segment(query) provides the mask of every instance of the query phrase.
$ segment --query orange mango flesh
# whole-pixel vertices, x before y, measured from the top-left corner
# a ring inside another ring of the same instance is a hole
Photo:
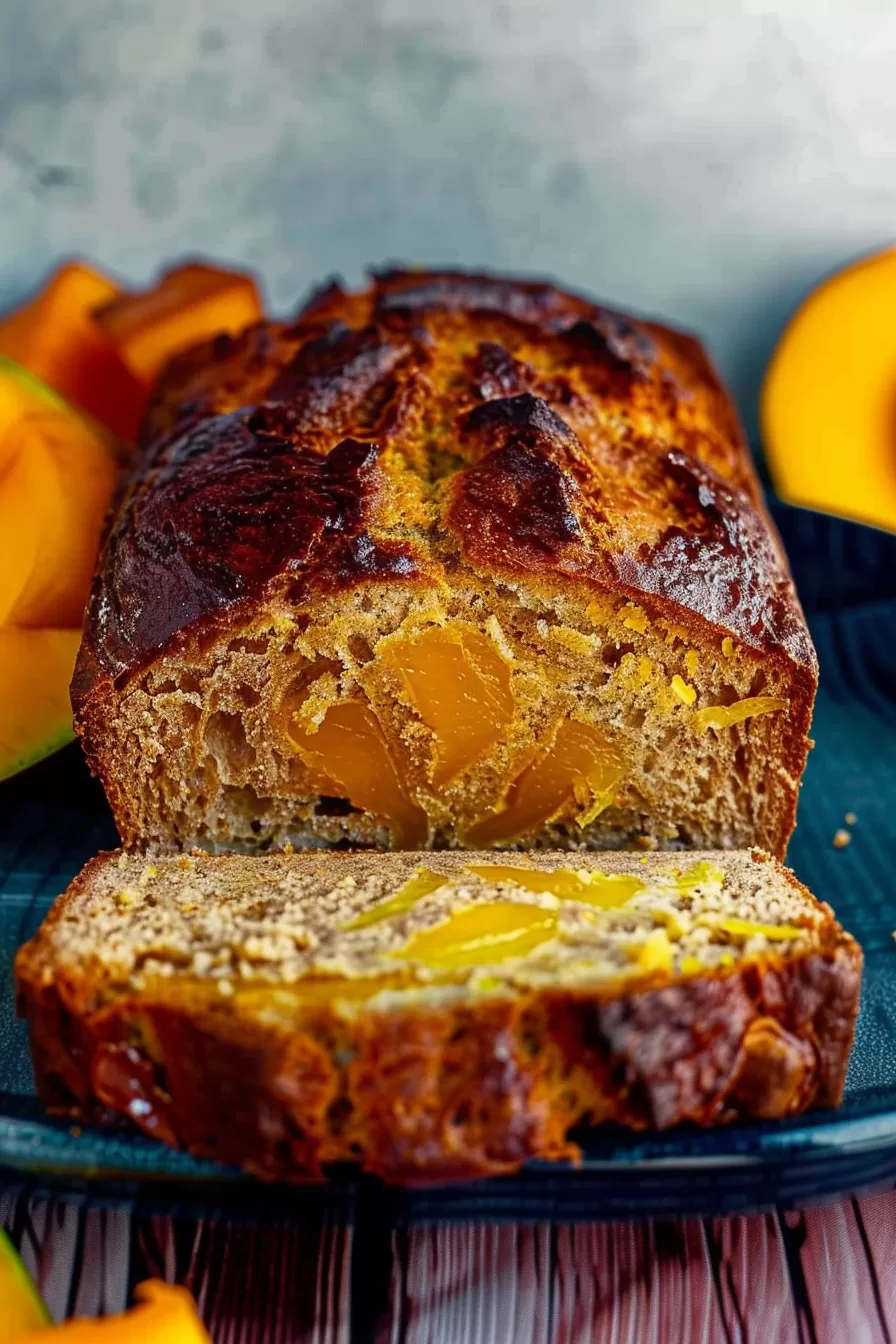
[[[55,1326],[38,1327],[0,1335],[3,1344],[212,1344],[202,1324],[190,1293],[185,1288],[150,1279],[136,1288],[137,1305],[123,1314],[96,1319],[76,1318]]]
[[[194,344],[222,333],[235,334],[263,317],[262,306],[255,282],[251,276],[199,263],[191,263],[168,270],[157,284],[145,292],[113,296],[95,310],[96,321],[116,346],[134,374],[147,383],[152,383],[172,356]]]
[[[34,1282],[5,1232],[0,1229],[0,1302],[2,1306],[3,1318],[0,1330],[0,1341],[24,1331],[51,1324],[51,1318]]]
[[[639,878],[624,875],[608,875],[597,873],[580,872],[566,868],[549,872],[509,865],[469,865],[469,870],[491,883],[513,882],[528,891],[550,893],[562,900],[570,900],[605,909],[621,907],[645,886]]]
[[[50,410],[26,414],[4,431],[0,440],[0,621],[23,626],[80,627],[89,590],[104,520],[118,478],[118,465],[107,444],[72,412]]]
[[[748,718],[788,708],[789,701],[778,697],[764,696],[744,698],[727,706],[710,706],[694,712],[694,726],[699,731],[704,731],[708,728],[724,729]]]
[[[896,322],[892,319],[896,297],[896,247],[863,258],[823,282],[803,303],[782,335],[765,376],[760,407],[762,436],[775,490],[787,501],[896,531]]]
[[[558,730],[553,746],[524,770],[511,787],[506,803],[502,809],[474,823],[463,836],[465,843],[485,846],[519,838],[551,822],[575,817],[581,826],[590,822],[610,803],[625,774],[625,763],[595,727],[568,719]]]
[[[779,925],[764,924],[733,917],[727,917],[713,922],[712,927],[738,938],[747,938],[759,936],[775,941],[791,940],[803,936],[806,930],[799,927],[785,924]]]
[[[69,742],[73,736],[69,687],[80,642],[80,630],[6,628],[0,628],[0,780],[15,773]]]
[[[305,729],[295,714],[287,727],[287,733],[302,759],[316,779],[321,792],[345,796],[351,804],[383,819],[393,828],[398,848],[419,849],[426,840],[428,825],[425,812],[411,799],[402,781],[380,725],[371,707],[362,701],[352,700],[332,705],[314,731]]]
[[[510,668],[491,639],[476,630],[457,625],[433,626],[418,634],[389,642],[381,648],[379,657],[398,674],[408,699],[434,736],[435,759],[431,778],[435,786],[446,785],[481,758],[496,743],[512,720],[514,709]]]
[[[35,296],[15,312],[0,320],[0,355],[22,364],[66,399],[83,408],[125,441],[134,440],[148,393],[147,385],[130,370],[111,339],[94,320],[93,309],[121,293],[115,283],[88,265],[75,261],[62,265]]]
[[[417,870],[414,876],[405,883],[394,896],[379,903],[344,926],[347,931],[358,930],[373,926],[385,920],[407,912],[421,899],[445,885],[450,879],[444,875],[423,868]]]
[[[434,927],[417,933],[395,957],[422,962],[436,970],[463,970],[527,955],[556,935],[558,923],[557,912],[536,906],[509,901],[496,901],[490,903],[462,908]]]

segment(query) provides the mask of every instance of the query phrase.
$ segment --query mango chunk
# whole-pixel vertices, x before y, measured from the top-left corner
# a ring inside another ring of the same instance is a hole
[[[69,687],[80,642],[80,630],[34,629],[0,628],[0,779],[14,774],[69,742],[73,737]]]
[[[425,844],[428,828],[426,813],[411,799],[403,783],[378,720],[370,705],[358,699],[332,704],[317,727],[306,728],[295,714],[285,729],[298,753],[317,780],[321,792],[333,793],[333,786],[355,806],[381,818],[392,827],[398,848],[416,849]]]
[[[519,838],[548,823],[574,817],[580,826],[585,826],[610,804],[625,773],[625,762],[594,726],[568,719],[559,728],[552,747],[528,766],[511,786],[504,807],[473,824],[463,838],[465,842],[485,846]]]
[[[147,396],[147,384],[130,370],[109,337],[94,320],[93,308],[114,298],[122,292],[112,280],[81,261],[74,261],[63,264],[25,305],[0,320],[0,354],[24,366],[65,398],[86,410],[124,440],[134,440]]]
[[[3,1304],[3,1328],[11,1336],[23,1331],[51,1325],[52,1320],[34,1282],[5,1232],[0,1229],[0,1300]]]
[[[440,924],[416,934],[395,957],[423,963],[434,970],[458,970],[487,965],[525,956],[555,936],[557,931],[557,914],[532,905],[505,901],[461,908]]]
[[[420,868],[399,890],[395,895],[381,902],[343,926],[346,931],[362,929],[373,926],[385,920],[407,912],[421,899],[446,885],[452,879],[426,868]]]
[[[630,951],[640,970],[646,973],[657,970],[669,972],[673,969],[674,955],[673,947],[665,930],[659,927],[650,933],[644,941],[631,947]]]
[[[94,310],[96,321],[112,340],[135,375],[148,383],[152,383],[172,356],[193,344],[221,333],[235,334],[264,316],[255,280],[249,275],[199,263],[189,263],[167,271],[156,284],[144,292],[114,296]]]
[[[136,1305],[122,1314],[94,1319],[75,1317],[58,1326],[49,1325],[0,1336],[8,1344],[51,1344],[57,1340],[62,1344],[161,1344],[212,1344],[198,1314],[194,1300],[185,1288],[158,1280],[148,1280],[138,1285],[135,1291]]]
[[[580,871],[564,868],[548,872],[511,865],[469,865],[469,870],[492,883],[512,881],[527,891],[549,893],[561,900],[569,900],[604,909],[616,908],[625,904],[639,891],[644,889],[644,883],[638,878],[625,875],[607,875],[597,872]]]
[[[475,763],[498,741],[514,713],[510,666],[489,637],[472,628],[453,623],[446,626],[434,626],[414,635],[391,640],[380,648],[380,658],[397,673],[410,702],[434,736],[433,783],[438,786],[447,784]]]
[[[695,728],[701,732],[711,727],[720,730],[731,726],[748,718],[788,708],[789,700],[765,695],[743,699],[726,706],[710,706],[695,712],[693,718]]]
[[[896,326],[892,320],[896,287],[896,247],[860,259],[822,283],[802,304],[782,335],[765,376],[760,405],[761,430],[772,479],[778,493],[785,501],[896,531],[896,469],[893,452],[896,387]]]

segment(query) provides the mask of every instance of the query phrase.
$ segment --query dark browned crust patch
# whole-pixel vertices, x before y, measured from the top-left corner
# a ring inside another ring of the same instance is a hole
[[[395,271],[378,274],[369,290],[351,296],[334,283],[317,293],[292,324],[260,324],[237,338],[223,337],[176,359],[160,382],[146,423],[142,464],[113,524],[90,609],[78,701],[100,668],[113,677],[132,671],[162,651],[172,636],[224,608],[254,600],[277,576],[297,574],[331,592],[355,583],[436,580],[441,571],[426,527],[409,527],[402,541],[377,535],[376,500],[401,460],[423,476],[427,458],[453,461],[445,511],[431,516],[476,570],[563,586],[582,583],[655,598],[735,636],[757,650],[802,668],[814,679],[814,655],[786,568],[763,514],[749,458],[729,405],[699,345],[689,337],[624,317],[543,283],[476,275]]]

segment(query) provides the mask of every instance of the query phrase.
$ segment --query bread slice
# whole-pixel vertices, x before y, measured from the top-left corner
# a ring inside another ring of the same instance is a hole
[[[741,847],[758,844],[782,857],[793,825],[816,681],[815,655],[730,402],[696,340],[540,284],[473,275],[390,272],[356,295],[331,285],[290,324],[267,323],[180,356],[162,379],[145,428],[142,460],[112,524],[93,595],[73,693],[78,730],[111,802],[124,844],[206,848],[339,841],[374,847]]]
[[[196,854],[153,860],[115,852],[93,860],[56,904],[36,937],[19,952],[16,967],[20,1012],[28,1019],[38,1090],[50,1107],[87,1120],[120,1111],[149,1134],[194,1153],[221,1158],[267,1178],[318,1179],[327,1163],[349,1160],[395,1181],[448,1179],[514,1170],[527,1159],[575,1157],[569,1130],[584,1122],[616,1121],[635,1128],[781,1117],[840,1101],[857,1010],[861,969],[860,947],[790,873],[761,851],[671,855],[595,854],[540,854],[439,853],[420,866],[420,855],[320,851],[258,857]]]

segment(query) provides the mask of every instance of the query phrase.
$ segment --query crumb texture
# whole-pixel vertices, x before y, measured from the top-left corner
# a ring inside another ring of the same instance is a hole
[[[160,381],[146,422],[141,460],[111,526],[94,591],[73,691],[77,724],[127,845],[263,847],[292,840],[416,848],[489,845],[700,847],[760,845],[782,856],[793,824],[816,678],[814,654],[779,545],[766,519],[751,463],[728,399],[699,345],[688,336],[620,315],[546,285],[476,275],[387,272],[356,295],[333,285],[315,295],[292,323],[265,323],[178,356]]]
[[[725,1123],[741,1117],[779,1118],[840,1100],[857,1010],[862,955],[856,943],[787,871],[761,851],[669,855],[460,852],[432,855],[321,852],[256,856],[194,854],[153,859],[122,853],[98,856],[60,899],[15,964],[20,1010],[28,1020],[38,1089],[53,1108],[86,1120],[118,1112],[165,1142],[237,1163],[267,1178],[319,1179],[329,1162],[351,1160],[392,1180],[446,1179],[513,1170],[530,1157],[574,1157],[569,1131],[580,1123],[610,1120],[634,1127]]]

